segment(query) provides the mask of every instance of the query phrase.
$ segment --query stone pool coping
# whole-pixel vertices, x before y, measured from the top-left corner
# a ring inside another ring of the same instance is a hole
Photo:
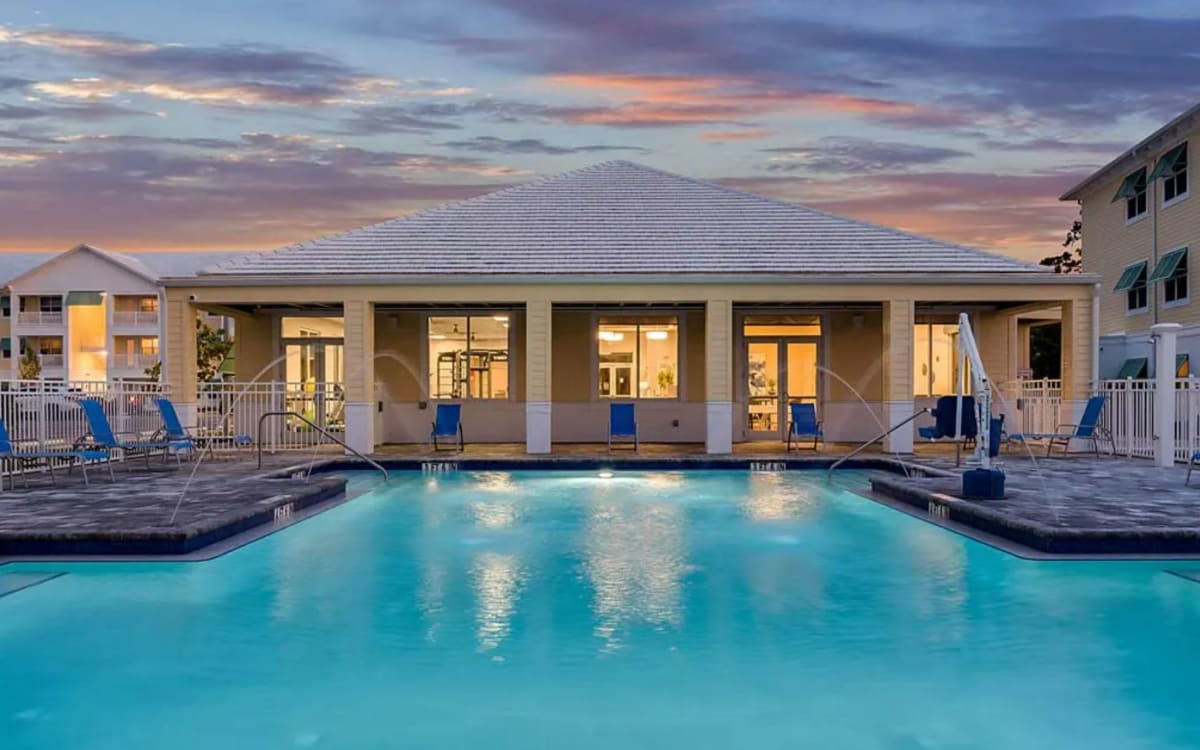
[[[870,482],[873,491],[925,514],[928,519],[940,524],[945,522],[1007,541],[1046,555],[1069,557],[1087,556],[1130,557],[1200,555],[1200,527],[1186,528],[1169,528],[1132,525],[1115,528],[1067,528],[1050,525],[988,507],[987,502],[966,499],[948,493],[936,486],[922,486],[912,481],[890,476],[872,476]]]

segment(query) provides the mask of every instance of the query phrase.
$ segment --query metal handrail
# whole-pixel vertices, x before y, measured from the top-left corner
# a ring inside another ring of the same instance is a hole
[[[884,432],[859,446],[848,454],[835,461],[828,469],[828,477],[831,478],[835,469],[844,462],[852,458],[873,444],[882,440],[900,428],[913,421],[920,416],[931,411],[929,408],[923,408],[918,410],[911,416],[891,427]]]
[[[388,472],[381,464],[358,451],[337,437],[302,414],[291,411],[270,411],[259,416],[257,434],[257,458],[258,468],[262,469],[262,458],[263,442],[261,438],[263,425],[266,419],[272,417],[296,417],[310,426],[315,430],[339,445],[368,464],[382,472],[386,481],[391,478]]]

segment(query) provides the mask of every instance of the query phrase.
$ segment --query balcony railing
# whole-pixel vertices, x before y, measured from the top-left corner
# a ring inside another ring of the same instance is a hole
[[[43,369],[58,368],[62,368],[64,365],[64,354],[39,354],[38,357],[40,363]]]
[[[157,311],[127,311],[117,310],[113,312],[113,324],[116,326],[157,326],[159,321],[159,315]]]
[[[64,316],[62,312],[20,311],[17,315],[17,320],[20,325],[27,326],[62,326],[64,321]]]
[[[143,370],[151,367],[159,361],[160,357],[158,354],[148,354],[124,352],[116,352],[111,356],[110,363],[110,367],[121,368],[132,368]]]

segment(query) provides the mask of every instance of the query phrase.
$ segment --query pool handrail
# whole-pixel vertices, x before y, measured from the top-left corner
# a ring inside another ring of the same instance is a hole
[[[868,441],[863,443],[848,454],[840,458],[831,465],[828,470],[828,477],[831,479],[835,469],[843,463],[857,455],[871,445],[882,440],[900,428],[908,424],[916,419],[920,416],[929,412],[929,408],[921,408],[911,416],[894,425],[877,436]],[[907,468],[904,473],[907,475]]]
[[[354,455],[383,474],[385,483],[390,479],[389,471],[379,463],[355,449],[339,438],[304,415],[293,411],[272,411],[263,413],[258,419],[258,428],[256,433],[259,437],[256,447],[258,468],[262,469],[262,458],[263,442],[261,438],[263,424],[267,418],[278,417],[296,417],[324,436],[341,446]]]

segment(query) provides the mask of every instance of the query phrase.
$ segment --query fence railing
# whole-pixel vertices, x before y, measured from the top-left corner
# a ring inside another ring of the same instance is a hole
[[[63,368],[65,363],[65,358],[63,354],[38,354],[38,360],[43,368]]]
[[[1112,436],[1116,452],[1121,455],[1152,458],[1155,452],[1155,432],[1154,407],[1156,388],[1155,381],[1144,379],[1115,379],[1099,381],[1093,385],[1093,394],[1106,396],[1107,401],[1101,413],[1100,425]]]
[[[70,446],[90,432],[80,402],[87,397],[100,401],[115,431],[149,436],[162,427],[162,422],[154,400],[164,393],[164,387],[157,383],[131,382],[22,380],[0,380],[0,417],[8,428],[12,440],[20,447],[60,448]]]
[[[159,321],[159,315],[157,311],[129,311],[115,310],[113,313],[113,322],[115,326],[148,326],[157,325]]]
[[[257,434],[259,418],[269,412],[294,412],[302,415],[326,430],[340,437],[345,433],[345,406],[343,385],[336,382],[264,382],[252,383],[221,382],[200,384],[196,429],[201,436],[227,436],[247,435],[267,452],[311,449],[315,446],[329,443],[320,433],[302,420],[293,418],[271,420],[263,426],[264,434]]]
[[[64,316],[62,312],[19,311],[17,315],[17,320],[19,324],[26,326],[61,326],[64,320]]]
[[[1000,385],[1000,397],[994,407],[1005,416],[1006,430],[1010,433],[1028,433],[1041,434],[1054,432],[1060,420],[1062,398],[1061,379],[1041,379],[1039,380],[1019,380],[1009,381]]]
[[[110,366],[121,368],[132,368],[144,370],[153,366],[159,361],[160,356],[156,354],[146,354],[126,352],[114,352],[111,357],[110,362]]]

